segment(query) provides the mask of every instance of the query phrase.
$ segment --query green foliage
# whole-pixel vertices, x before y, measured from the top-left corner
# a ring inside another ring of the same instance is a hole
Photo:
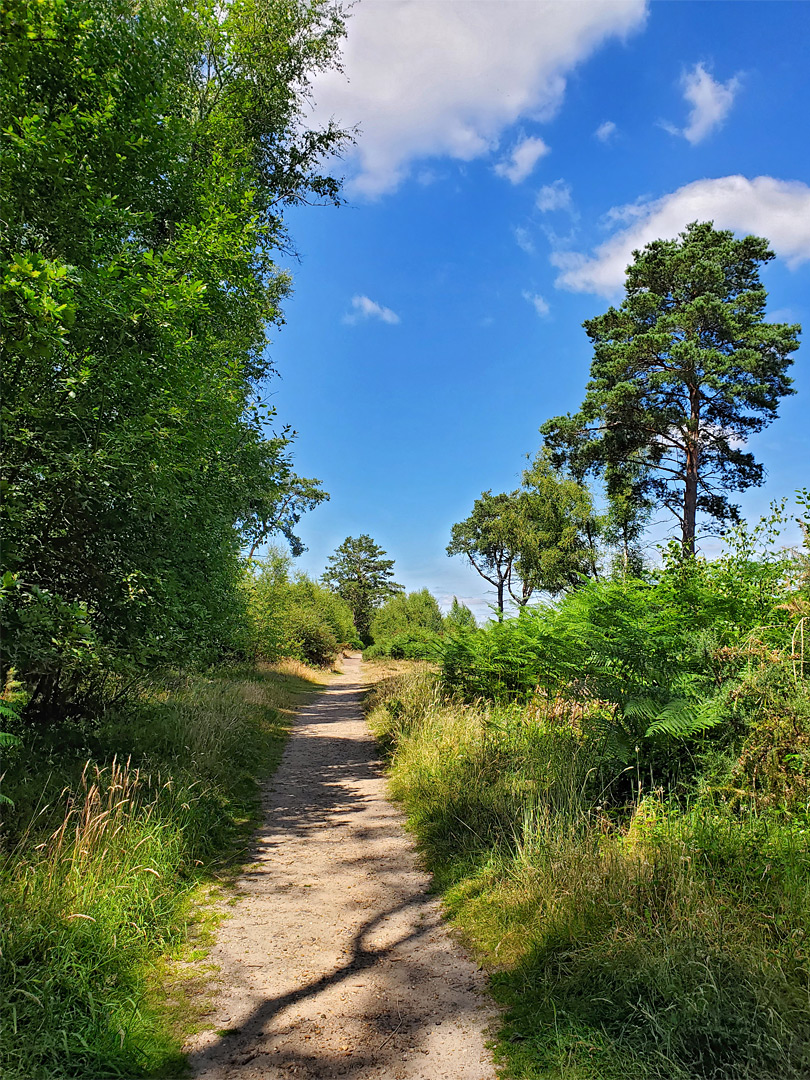
[[[780,398],[793,392],[787,371],[799,342],[800,326],[765,321],[766,292],[759,277],[759,267],[774,258],[766,240],[752,236],[737,241],[731,232],[714,229],[711,223],[693,223],[675,240],[657,240],[636,253],[627,273],[626,296],[621,305],[583,324],[594,347],[591,377],[580,413],[550,420],[541,429],[555,461],[569,460],[581,474],[593,470],[604,475],[616,527],[629,546],[652,505],[667,507],[680,522],[683,552],[693,554],[697,513],[721,527],[739,520],[739,511],[724,494],[762,483],[763,469],[742,446],[776,417]]]
[[[548,451],[544,450],[537,455],[530,468],[524,472],[524,531],[515,568],[522,583],[522,597],[516,597],[510,588],[513,599],[524,604],[536,590],[557,595],[570,588],[578,586],[584,578],[597,576],[597,541],[602,530],[602,523],[596,515],[591,494],[586,486],[554,464]]]
[[[242,631],[244,651],[253,659],[275,660],[285,657],[292,657],[317,666],[327,666],[335,660],[342,647],[358,644],[351,611],[342,598],[303,574],[291,575],[291,558],[279,549],[271,548],[265,561],[255,564],[245,575],[243,586],[246,601],[247,619]]]
[[[392,580],[394,572],[394,560],[382,558],[387,553],[365,533],[356,538],[348,536],[329,559],[322,581],[348,604],[353,616],[357,635],[364,643],[370,639],[372,614],[384,601],[402,591],[402,586]]]
[[[391,598],[371,616],[370,632],[374,644],[363,653],[365,658],[388,656],[397,659],[428,659],[435,656],[435,644],[444,627],[444,621],[438,603],[427,588],[404,595],[400,594]]]
[[[57,1080],[76,1077],[182,1075],[186,1067],[180,1048],[158,1006],[155,979],[167,980],[161,961],[185,942],[195,915],[189,904],[197,886],[223,875],[224,863],[239,853],[258,811],[258,782],[278,763],[285,739],[288,712],[314,683],[267,670],[178,679],[144,688],[138,699],[85,732],[85,743],[72,748],[65,735],[49,741],[43,731],[33,732],[6,777],[16,808],[6,809],[0,867],[0,1070],[5,1080]],[[93,742],[94,758],[87,762],[87,742]]]
[[[19,723],[20,718],[19,711],[6,701],[0,700],[0,721],[5,722],[11,720]],[[22,740],[16,735],[12,733],[0,731],[0,750],[14,748],[20,746]],[[8,805],[13,806],[13,801],[0,790],[0,805]],[[0,773],[0,781],[2,781],[3,773]],[[2,766],[2,758],[0,758],[0,769]]]
[[[496,588],[497,611],[502,618],[507,595],[519,606],[525,606],[537,590],[554,595],[579,584],[583,577],[597,574],[596,541],[600,526],[587,488],[553,464],[548,453],[542,451],[524,474],[524,488],[510,493],[483,492],[468,518],[453,525],[447,555],[464,555],[479,575]]]
[[[494,494],[487,490],[475,501],[470,516],[452,526],[451,540],[446,549],[449,556],[464,555],[479,575],[496,589],[496,603],[499,616],[503,616],[505,599],[510,588],[523,532],[522,504],[524,500],[520,492]]]
[[[469,630],[473,630],[477,628],[477,623],[474,615],[470,608],[465,604],[459,602],[454,595],[450,610],[444,618],[444,628],[446,632],[455,632]]]
[[[649,793],[630,804],[610,807],[610,791],[601,782],[600,744],[586,737],[589,703],[539,699],[525,705],[463,703],[445,697],[431,674],[419,672],[380,684],[369,697],[370,723],[389,754],[391,790],[402,800],[449,915],[490,970],[492,990],[505,1011],[494,1049],[506,1075],[536,1080],[554,1076],[607,1080],[801,1079],[810,1067],[810,1028],[805,1007],[810,968],[803,943],[809,912],[810,843],[806,813],[793,821],[736,805],[708,793],[682,804]]]
[[[791,654],[794,623],[792,608],[797,599],[795,561],[788,553],[771,550],[781,516],[779,512],[753,530],[738,529],[728,537],[729,551],[718,560],[683,559],[678,544],[668,550],[663,566],[646,580],[628,575],[587,583],[555,604],[521,611],[520,616],[468,634],[448,636],[440,643],[444,686],[468,700],[586,699],[600,704],[589,721],[591,736],[601,742],[604,755],[620,769],[630,765],[661,782],[694,775],[701,763],[689,747],[709,736],[712,746],[740,746],[754,707],[754,696],[745,690],[761,665]]]
[[[2,9],[0,144],[0,296],[4,328],[1,393],[4,440],[3,560],[12,578],[3,595],[3,674],[12,665],[30,692],[25,713],[48,718],[79,708],[91,685],[99,690],[109,673],[131,673],[155,663],[209,662],[231,644],[239,623],[240,548],[276,529],[296,544],[293,529],[300,513],[323,497],[315,482],[296,477],[290,463],[290,433],[270,434],[273,413],[260,403],[261,382],[273,371],[265,354],[268,325],[279,322],[289,281],[272,256],[285,242],[283,207],[313,198],[337,199],[337,183],[321,173],[321,163],[343,144],[340,131],[309,131],[306,116],[309,79],[334,62],[343,25],[336,9],[322,0],[238,0],[222,9],[170,0],[9,1]]]

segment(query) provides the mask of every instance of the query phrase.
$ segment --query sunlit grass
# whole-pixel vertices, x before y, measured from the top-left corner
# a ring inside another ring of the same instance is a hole
[[[7,840],[0,864],[0,1070],[4,1080],[183,1074],[179,1022],[192,1023],[191,998],[205,993],[199,979],[186,985],[165,960],[188,942],[189,928],[200,925],[200,904],[206,881],[227,876],[228,864],[245,844],[256,813],[259,780],[273,770],[281,755],[291,713],[326,677],[301,665],[287,663],[213,677],[177,678],[145,690],[138,708],[107,717],[93,738],[111,753],[110,761],[88,761],[75,779],[66,758],[64,791],[41,805],[31,821],[18,823],[13,841]],[[9,776],[7,790],[17,796],[20,779],[53,792],[55,783],[29,763],[23,777]]]
[[[810,835],[803,820],[786,821],[704,797],[686,806],[666,802],[659,792],[608,812],[601,802],[598,763],[594,752],[561,717],[530,708],[465,705],[443,699],[432,677],[422,672],[380,684],[370,697],[370,721],[390,756],[392,790],[403,802],[449,913],[492,972],[492,989],[506,1011],[496,1050],[507,1076],[526,1080],[552,1077],[570,1080],[798,1080],[810,1075],[810,970],[806,936],[810,919]]]

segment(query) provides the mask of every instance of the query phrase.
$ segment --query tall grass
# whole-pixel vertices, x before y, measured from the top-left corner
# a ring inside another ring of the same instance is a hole
[[[235,852],[253,816],[258,780],[278,761],[287,728],[285,715],[318,676],[299,664],[293,673],[288,665],[214,678],[176,678],[172,685],[153,686],[135,710],[107,717],[93,738],[112,755],[108,761],[88,761],[74,774],[77,755],[62,762],[63,790],[31,815],[35,788],[53,790],[34,755],[9,774],[7,790],[16,800],[16,818],[7,822],[5,850],[0,856],[0,1067],[4,1080],[180,1075],[184,1068],[169,1018],[158,1007],[152,984],[163,957],[186,938],[194,889]]]
[[[370,721],[390,755],[392,791],[403,801],[449,912],[493,971],[493,990],[506,1009],[497,1051],[508,1076],[524,1079],[545,1077],[609,1080],[796,1080],[810,1076],[810,970],[806,936],[810,919],[810,834],[805,817],[776,818],[749,800],[744,807],[704,793],[681,805],[652,790],[623,806],[605,789],[597,746],[582,735],[579,716],[546,699],[524,707],[460,702],[442,696],[433,675],[423,672],[382,683],[369,699]]]

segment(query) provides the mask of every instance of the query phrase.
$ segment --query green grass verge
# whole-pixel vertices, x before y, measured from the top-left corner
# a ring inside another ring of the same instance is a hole
[[[443,700],[433,677],[424,673],[383,683],[369,696],[370,721],[389,757],[392,791],[403,803],[450,917],[491,972],[492,992],[505,1011],[494,1049],[505,1076],[519,1080],[795,1080],[810,1076],[810,831],[806,819],[758,815],[705,799],[685,808],[651,795],[622,813],[607,813],[591,787],[595,759],[570,726],[541,717],[535,709],[466,707]]]
[[[181,1037],[195,1019],[205,995],[205,972],[192,965],[184,977],[170,957],[198,958],[212,927],[204,901],[211,884],[234,872],[257,818],[259,783],[278,765],[293,710],[322,685],[317,674],[296,663],[158,683],[142,693],[136,706],[108,715],[90,728],[45,733],[29,740],[7,774],[3,790],[16,801],[14,810],[6,813],[0,869],[0,1070],[4,1080],[43,1080],[184,1075]]]

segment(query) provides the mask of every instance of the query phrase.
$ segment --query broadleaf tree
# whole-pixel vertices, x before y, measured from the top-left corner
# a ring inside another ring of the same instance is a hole
[[[492,494],[490,489],[475,500],[470,516],[452,526],[450,542],[446,548],[448,556],[464,555],[475,571],[496,590],[496,606],[498,617],[502,619],[514,567],[521,544],[521,521],[518,509],[519,492]]]
[[[694,222],[674,240],[657,240],[634,252],[621,305],[583,323],[594,350],[589,383],[579,413],[550,419],[541,430],[556,462],[574,462],[580,471],[591,471],[605,477],[608,497],[630,499],[642,516],[653,506],[664,506],[678,519],[684,555],[694,555],[698,514],[709,520],[706,528],[716,530],[739,520],[739,511],[726,494],[763,483],[764,469],[744,447],[750,438],[776,418],[780,399],[793,392],[788,374],[792,353],[798,348],[800,326],[766,321],[766,295],[759,269],[775,257],[766,240],[752,235],[737,240],[730,231],[716,230],[711,222]],[[626,527],[633,528],[632,506],[626,503],[622,511]]]
[[[272,369],[267,353],[269,325],[280,322],[290,277],[276,264],[277,250],[288,246],[283,209],[304,200],[339,200],[337,182],[324,173],[324,164],[346,141],[334,126],[310,131],[307,116],[310,78],[336,62],[343,26],[338,10],[329,0],[234,0],[223,6],[168,0],[10,0],[0,7],[0,300],[2,304],[3,544],[3,669],[13,666],[29,692],[28,714],[64,711],[90,669],[104,671],[216,658],[237,622],[243,530],[291,481],[289,432],[273,433],[274,417],[261,400]],[[278,521],[265,512],[261,520],[293,535],[294,515],[318,498],[311,487]]]
[[[403,586],[394,581],[394,560],[385,558],[386,552],[367,534],[362,534],[358,537],[347,537],[329,558],[322,579],[324,583],[344,599],[351,609],[358,634],[364,642],[369,641],[371,620],[375,610],[389,598],[403,591]]]
[[[497,615],[502,618],[508,597],[520,607],[525,606],[537,591],[554,595],[578,584],[583,576],[597,576],[596,546],[599,524],[588,489],[563,470],[553,467],[549,455],[541,453],[524,475],[524,488],[507,493],[483,492],[475,502],[470,516],[453,526],[447,552],[449,556],[463,555],[480,576],[495,588]]]

